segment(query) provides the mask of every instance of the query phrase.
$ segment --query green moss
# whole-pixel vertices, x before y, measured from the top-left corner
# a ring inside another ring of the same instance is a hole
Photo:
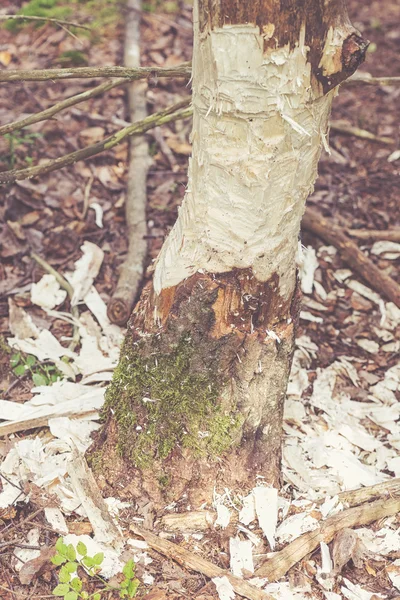
[[[140,468],[148,468],[155,459],[166,459],[176,447],[189,448],[198,456],[219,456],[232,444],[232,435],[239,423],[238,419],[230,413],[225,415],[218,401],[222,382],[213,367],[193,369],[193,359],[195,355],[195,348],[189,336],[185,336],[167,353],[161,353],[157,345],[157,341],[140,343],[132,348],[132,343],[128,338],[122,350],[120,362],[114,374],[113,381],[106,393],[106,400],[102,415],[105,419],[111,412],[118,425],[118,451]]]
[[[71,10],[68,6],[68,2],[60,2],[60,0],[31,0],[15,14],[27,16],[35,16],[47,18],[66,19],[71,15]],[[11,21],[6,21],[5,26],[9,31],[16,31],[23,26],[30,22],[25,22],[22,20],[9,20]],[[35,26],[39,27],[45,23],[38,22]]]

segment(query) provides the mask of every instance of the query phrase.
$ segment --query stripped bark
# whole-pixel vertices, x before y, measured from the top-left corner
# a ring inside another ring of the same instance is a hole
[[[143,276],[144,264],[147,252],[146,236],[147,232],[146,213],[147,191],[147,173],[152,162],[148,152],[148,143],[144,135],[129,139],[129,163],[125,209],[128,232],[128,252],[125,260],[122,265],[117,286],[107,308],[107,313],[111,321],[119,325],[125,325],[128,320]],[[140,67],[140,25],[142,5],[141,0],[128,0],[125,35],[124,66],[131,68]],[[131,83],[128,89],[129,115],[131,122],[141,121],[147,117],[146,99],[147,81],[137,81]]]
[[[193,153],[189,168],[189,183],[177,221],[158,257],[153,282],[146,287],[134,312],[118,369],[108,393],[104,417],[108,420],[95,449],[102,451],[104,476],[111,482],[131,477],[134,494],[150,496],[155,503],[177,498],[186,491],[194,507],[211,498],[216,484],[242,489],[253,485],[257,474],[276,487],[280,479],[281,430],[283,407],[294,344],[298,307],[296,256],[300,224],[306,198],[313,189],[321,147],[325,145],[334,87],[354,72],[368,47],[349,23],[341,0],[297,0],[284,8],[279,0],[239,3],[230,0],[200,1],[195,4],[193,78]],[[116,445],[127,462],[121,462],[115,452]]]

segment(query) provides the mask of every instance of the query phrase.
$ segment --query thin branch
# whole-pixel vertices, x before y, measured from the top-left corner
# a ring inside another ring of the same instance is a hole
[[[36,21],[49,22],[54,23],[60,26],[71,26],[91,31],[93,29],[86,25],[81,24],[64,20],[62,20],[55,18],[44,17],[36,16],[12,15],[5,15],[0,15],[0,20],[25,20]]]
[[[121,77],[133,80],[149,78],[168,77],[183,77],[189,79],[191,76],[191,63],[183,63],[175,67],[145,67],[131,68],[119,66],[93,67],[81,67],[70,69],[65,68],[53,69],[23,70],[4,70],[0,71],[0,82],[15,81],[37,81],[60,80],[77,78],[116,77]]]
[[[346,230],[324,217],[319,213],[307,207],[302,222],[302,227],[313,233],[326,242],[335,246],[338,250],[343,260],[369,283],[373,288],[393,302],[400,308],[400,285],[388,275],[380,269],[359,249],[355,242],[346,234]]]
[[[394,145],[396,141],[392,138],[384,136],[378,136],[374,134],[367,130],[352,126],[343,121],[338,120],[330,121],[330,129],[339,133],[350,135],[363,139],[365,139],[380,143]]]
[[[351,77],[344,82],[346,86],[350,85],[359,84],[365,84],[383,86],[400,86],[400,77],[398,76],[390,77],[392,76],[382,77],[373,77],[370,73],[366,72],[362,72],[358,71]]]
[[[120,325],[125,325],[129,318],[136,295],[143,276],[144,264],[147,253],[147,228],[146,215],[147,193],[147,174],[152,162],[149,153],[148,142],[145,136],[138,136],[129,138],[129,162],[125,208],[126,220],[128,232],[128,252],[120,270],[118,282],[107,308],[107,314],[112,323]],[[140,66],[140,28],[142,5],[141,0],[127,0],[127,13],[125,31],[124,66],[136,68]],[[132,81],[128,88],[129,120],[133,123],[147,118],[146,94],[148,85],[146,81]]]
[[[379,500],[346,510],[322,521],[317,529],[301,535],[283,549],[264,562],[255,572],[256,577],[267,577],[269,581],[277,580],[284,576],[288,570],[298,563],[308,554],[314,551],[321,542],[330,543],[337,532],[347,528],[357,527],[371,523],[383,518],[397,514],[400,510],[400,499],[398,498]]]
[[[144,539],[150,547],[159,553],[173,560],[179,564],[185,567],[200,573],[210,578],[221,577],[226,576],[237,594],[251,600],[274,600],[271,595],[238,577],[196,554],[187,550],[183,547],[161,538],[149,531],[141,528],[132,523],[129,529]]]
[[[120,79],[113,81],[104,83],[92,89],[73,96],[57,103],[51,107],[20,120],[6,125],[0,126],[0,136],[23,128],[36,123],[49,119],[57,113],[76,104],[83,102],[112,89],[127,83],[127,79]]]
[[[378,241],[385,240],[395,242],[400,242],[400,228],[393,229],[381,230],[350,229],[347,229],[347,233],[351,236],[357,238],[361,240],[372,241]]]
[[[190,98],[188,98],[162,111],[153,114],[141,121],[124,128],[112,135],[97,143],[63,156],[50,160],[43,164],[23,169],[0,172],[0,184],[12,183],[16,181],[34,177],[38,175],[42,175],[72,164],[76,162],[96,155],[106,150],[110,150],[130,136],[136,136],[144,133],[154,127],[189,117],[192,115],[192,108],[186,108],[190,103]]]

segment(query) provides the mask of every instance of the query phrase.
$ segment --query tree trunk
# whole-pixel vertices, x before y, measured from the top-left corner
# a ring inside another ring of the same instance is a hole
[[[270,0],[239,2],[232,0],[197,0],[194,15],[193,88],[193,153],[189,168],[189,183],[177,221],[160,253],[152,283],[146,287],[134,311],[115,377],[108,391],[104,416],[107,422],[92,451],[92,463],[104,485],[120,483],[129,495],[150,497],[156,504],[180,498],[186,492],[193,507],[210,500],[215,486],[227,486],[235,490],[247,490],[260,476],[268,484],[279,485],[282,413],[293,350],[299,302],[296,261],[300,224],[306,198],[313,189],[321,147],[327,147],[328,118],[336,86],[353,72],[364,57],[367,45],[350,25],[342,0]]]

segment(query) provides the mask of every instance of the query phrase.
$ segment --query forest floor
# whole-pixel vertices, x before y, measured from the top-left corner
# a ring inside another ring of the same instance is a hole
[[[93,158],[43,176],[3,187],[0,202],[0,420],[0,574],[0,598],[8,600],[52,597],[59,571],[43,553],[60,537],[90,535],[94,528],[68,469],[72,438],[82,452],[89,444],[105,387],[117,362],[123,330],[108,321],[104,310],[117,284],[119,268],[128,250],[124,211],[128,148],[124,143]],[[335,248],[306,232],[301,236],[305,251],[302,272],[303,306],[285,417],[284,485],[276,500],[280,514],[273,533],[278,551],[302,533],[317,527],[319,520],[345,508],[337,494],[346,490],[377,484],[400,476],[400,360],[400,309],[353,273]],[[344,86],[335,100],[332,118],[394,140],[392,146],[332,131],[330,137],[331,156],[323,152],[317,184],[308,204],[342,228],[383,230],[400,227],[399,196],[400,158],[394,154],[399,144],[400,87],[361,85]],[[362,600],[400,596],[400,516],[393,515],[356,530],[356,551],[342,551],[340,539],[333,542],[334,571],[329,568],[330,553],[319,546],[306,556],[277,584],[253,580],[254,586],[263,586],[274,598],[314,598]],[[72,4],[72,20],[83,22],[96,10],[97,34],[72,36],[64,27],[25,25],[12,31],[0,28],[0,70],[123,64],[124,9],[117,3],[108,11],[106,0]],[[124,86],[58,114],[52,119],[0,138],[0,170],[27,166],[74,151],[121,129],[128,115]],[[218,517],[217,526],[206,532],[170,534],[169,539],[225,568],[251,579],[253,567],[273,548],[265,538],[254,495],[249,495],[250,514],[243,514],[244,498],[232,498],[225,490],[208,509]],[[186,187],[191,121],[185,119],[148,134],[153,162],[147,179],[148,267],[155,258],[175,218]],[[230,591],[216,590],[215,584],[136,543],[129,525],[139,515],[122,494],[122,501],[111,499],[107,502],[134,551],[140,585],[138,595],[155,600],[170,598],[233,598]],[[191,6],[181,2],[147,2],[142,21],[142,65],[172,66],[191,59],[192,41]],[[350,17],[371,44],[363,70],[377,76],[400,76],[400,6],[397,0],[349,1]],[[69,81],[8,83],[0,87],[0,125],[6,124],[94,86],[93,80],[74,79]],[[46,272],[30,257],[33,251],[64,277],[67,272],[86,299],[78,305],[81,345],[67,353],[69,361],[60,360],[73,333],[70,301],[54,281],[42,279]],[[147,97],[151,111],[161,110],[191,93],[184,79],[161,79],[149,86]],[[378,241],[358,244],[377,266],[399,283],[400,244]],[[3,434],[1,428],[22,418],[43,418],[49,426]],[[21,8],[21,0],[3,0],[0,13],[12,14]],[[148,512],[145,524],[159,531],[161,515]],[[89,593],[95,593],[99,584],[82,574]],[[70,380],[43,386],[60,373]],[[232,538],[238,541],[238,559],[233,558]],[[71,423],[71,410],[81,417]],[[109,590],[104,597],[120,597]],[[115,552],[105,558],[115,563]],[[43,297],[55,299],[49,307]]]

